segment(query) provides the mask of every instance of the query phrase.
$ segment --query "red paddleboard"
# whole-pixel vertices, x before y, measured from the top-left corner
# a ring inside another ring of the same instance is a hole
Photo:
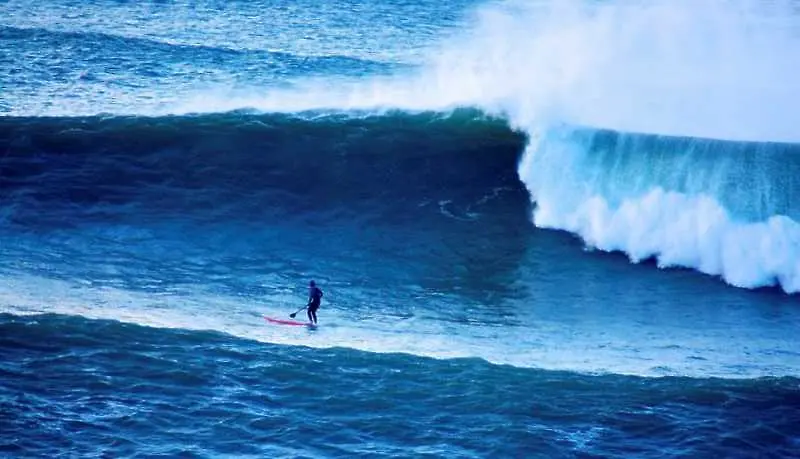
[[[303,322],[291,320],[278,319],[264,316],[265,320],[270,323],[282,325],[299,326],[307,326],[314,327],[315,325],[309,322]]]

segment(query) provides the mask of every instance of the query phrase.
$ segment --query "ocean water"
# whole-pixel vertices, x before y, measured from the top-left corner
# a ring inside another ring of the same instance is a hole
[[[800,13],[790,1],[376,1],[41,1],[6,0],[0,11],[0,457],[800,457],[800,158]],[[325,291],[318,329],[272,325],[264,317],[286,318],[303,305],[311,278]]]

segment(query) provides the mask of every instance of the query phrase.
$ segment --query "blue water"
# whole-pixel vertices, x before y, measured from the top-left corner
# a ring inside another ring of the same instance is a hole
[[[799,130],[799,20],[791,3],[607,2],[278,2],[125,2],[1,2],[0,8],[0,456],[26,457],[800,457],[800,321]],[[313,277],[325,292],[318,329],[270,325],[263,316],[285,319],[304,304],[307,283]]]

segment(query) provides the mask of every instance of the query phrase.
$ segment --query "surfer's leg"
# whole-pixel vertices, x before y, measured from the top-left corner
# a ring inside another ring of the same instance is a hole
[[[309,316],[311,321],[315,324],[317,323],[316,309],[309,309]],[[313,315],[313,319],[312,317]]]

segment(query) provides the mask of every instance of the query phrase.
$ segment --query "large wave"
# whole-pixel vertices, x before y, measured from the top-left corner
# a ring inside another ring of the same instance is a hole
[[[256,91],[237,97],[205,90],[196,97],[188,97],[166,110],[175,113],[224,111],[246,107],[271,112],[292,112],[312,109],[442,111],[468,106],[504,116],[531,139],[519,163],[519,175],[536,205],[532,218],[534,225],[574,232],[593,248],[624,251],[634,261],[655,257],[661,266],[682,266],[721,276],[728,283],[746,288],[777,284],[787,292],[800,291],[800,231],[793,197],[797,188],[795,152],[800,135],[795,122],[799,115],[800,83],[794,76],[800,73],[800,21],[792,1],[663,1],[649,2],[491,2],[473,11],[471,26],[442,43],[416,74],[332,82],[329,77],[296,83],[293,90]]]
[[[744,0],[727,2],[699,1],[619,2],[505,2],[488,4],[474,11],[472,27],[443,44],[416,78],[382,79],[321,91],[316,81],[294,93],[273,93],[244,100],[227,100],[211,104],[222,109],[245,105],[274,110],[332,107],[351,109],[397,107],[412,110],[446,110],[465,105],[504,115],[532,139],[520,162],[519,175],[537,206],[532,220],[537,226],[566,230],[579,234],[591,248],[625,251],[633,261],[656,257],[661,266],[682,266],[721,276],[730,284],[743,287],[779,285],[787,292],[800,291],[800,229],[793,197],[798,187],[795,160],[800,133],[794,121],[799,117],[800,84],[794,76],[800,73],[800,20],[792,2],[759,2]]]

